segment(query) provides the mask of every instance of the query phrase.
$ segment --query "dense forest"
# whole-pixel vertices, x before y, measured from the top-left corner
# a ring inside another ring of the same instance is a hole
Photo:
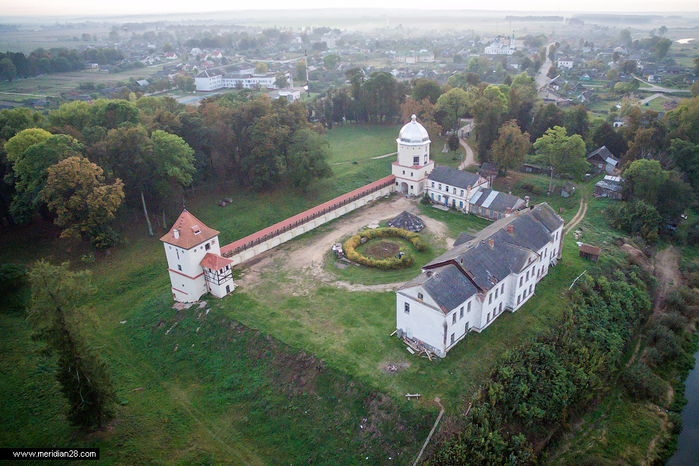
[[[327,142],[310,121],[304,105],[242,92],[237,94],[207,99],[198,109],[183,106],[168,98],[143,98],[134,103],[124,100],[98,100],[93,103],[71,102],[45,115],[26,109],[3,110],[0,114],[2,148],[2,175],[5,181],[0,196],[0,216],[4,224],[28,222],[37,216],[53,220],[63,228],[63,235],[91,241],[95,248],[108,248],[117,237],[110,224],[122,208],[142,209],[149,223],[148,208],[163,215],[176,215],[182,204],[184,188],[194,183],[234,182],[243,188],[260,190],[273,188],[282,182],[303,190],[315,179],[331,175],[331,171],[326,161],[329,151]]]

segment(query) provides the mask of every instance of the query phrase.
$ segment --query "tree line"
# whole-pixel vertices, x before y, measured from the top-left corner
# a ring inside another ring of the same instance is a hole
[[[85,68],[85,62],[95,62],[102,65],[109,64],[114,64],[124,59],[123,53],[113,48],[94,48],[80,52],[74,49],[60,48],[52,48],[48,50],[39,48],[31,52],[28,56],[21,52],[12,52],[0,53],[0,79],[11,81],[17,77],[24,78],[47,74],[81,70]]]
[[[653,282],[651,278],[632,268],[593,278],[584,275],[569,297],[560,323],[526,342],[506,351],[493,368],[488,378],[472,400],[472,407],[454,434],[445,436],[426,463],[430,465],[536,465],[543,449],[573,419],[588,409],[590,403],[611,386],[622,367],[623,354],[652,311],[651,293]]]
[[[25,223],[39,216],[52,220],[63,228],[63,236],[88,240],[98,249],[108,248],[118,238],[110,225],[123,209],[142,209],[151,231],[151,216],[158,211],[163,218],[177,214],[181,208],[185,188],[193,184],[232,182],[245,189],[264,190],[284,184],[304,189],[315,180],[332,174],[327,162],[330,152],[328,141],[311,122],[304,105],[242,91],[224,97],[216,96],[208,98],[197,108],[181,105],[171,98],[142,98],[134,103],[126,100],[97,100],[91,104],[79,101],[67,103],[45,115],[26,109],[3,110],[0,114],[0,175],[4,180],[0,192],[0,217],[6,222]]]

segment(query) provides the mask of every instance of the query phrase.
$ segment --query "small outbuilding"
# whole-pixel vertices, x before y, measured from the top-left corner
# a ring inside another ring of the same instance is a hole
[[[589,259],[595,262],[599,260],[601,253],[601,248],[593,246],[584,243],[580,245],[579,254],[581,258]]]
[[[387,225],[392,228],[397,228],[412,232],[418,232],[425,228],[424,222],[418,217],[406,211],[404,211],[396,217],[387,222]]]

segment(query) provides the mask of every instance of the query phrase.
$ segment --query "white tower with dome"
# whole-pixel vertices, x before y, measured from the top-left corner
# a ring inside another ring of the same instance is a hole
[[[428,133],[424,126],[417,122],[417,115],[412,115],[410,122],[403,126],[397,139],[397,159],[392,165],[392,173],[396,178],[396,191],[408,195],[420,196],[424,194],[427,178],[434,168],[434,162],[430,160],[430,141]]]

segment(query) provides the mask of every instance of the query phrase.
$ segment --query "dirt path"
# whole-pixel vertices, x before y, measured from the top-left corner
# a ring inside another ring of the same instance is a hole
[[[466,153],[466,155],[463,162],[459,165],[458,170],[464,170],[467,166],[478,165],[475,159],[475,155],[473,149],[469,146],[465,140],[460,138],[459,141]]]
[[[380,292],[393,291],[405,282],[374,285],[353,284],[336,280],[334,276],[323,268],[324,257],[334,244],[373,223],[392,218],[405,210],[415,214],[419,213],[417,198],[410,200],[403,196],[395,196],[392,200],[363,208],[335,221],[332,230],[318,236],[293,240],[262,255],[260,260],[244,267],[245,273],[237,283],[243,286],[254,286],[262,278],[263,272],[276,265],[290,272],[291,279],[299,281],[307,279],[314,287],[330,285],[351,291],[365,291]],[[446,225],[429,217],[421,216],[430,235],[448,248],[453,245],[454,239],[448,237]]]
[[[580,205],[577,213],[565,228],[564,230],[564,234],[567,234],[574,228],[583,220],[587,210],[588,204],[585,200],[581,198]]]
[[[679,270],[679,251],[673,246],[669,246],[655,255],[653,266],[653,272],[658,281],[658,292],[656,296],[654,310],[654,316],[660,312],[660,307],[668,293],[678,286],[681,282],[681,278]]]

